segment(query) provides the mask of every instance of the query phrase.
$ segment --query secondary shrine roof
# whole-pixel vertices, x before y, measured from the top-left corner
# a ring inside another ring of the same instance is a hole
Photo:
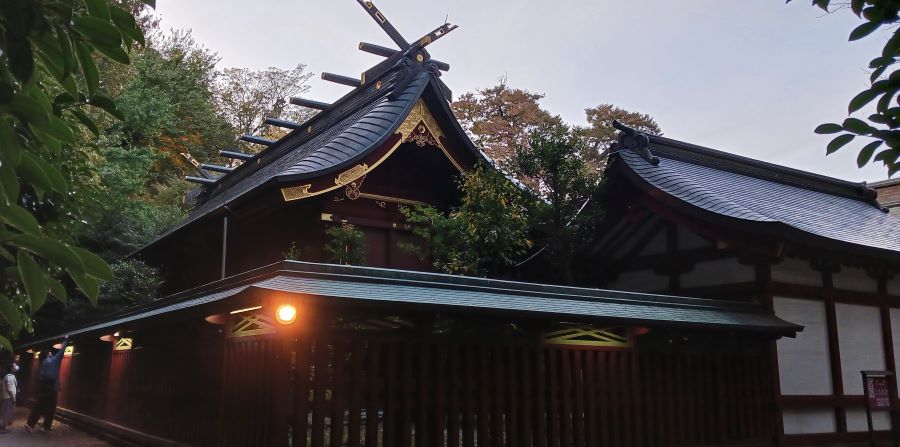
[[[886,213],[876,199],[876,193],[864,183],[854,183],[789,168],[661,137],[650,136],[650,152],[659,159],[658,165],[630,150],[622,150],[615,156],[628,176],[652,195],[671,201],[678,205],[688,205],[696,210],[765,227],[777,234],[826,239],[863,248],[891,252],[900,252],[900,220]]]
[[[792,336],[803,327],[785,321],[769,313],[760,304],[585,288],[560,286],[388,269],[288,261],[285,261],[215,282],[196,290],[183,293],[132,309],[70,333],[75,334],[119,328],[130,323],[218,303],[252,290],[296,294],[304,299],[311,297],[325,303],[378,303],[401,304],[412,308],[429,306],[444,311],[475,311],[482,315],[493,313],[539,316],[635,325],[679,327],[751,332]],[[58,337],[24,343],[29,347]]]

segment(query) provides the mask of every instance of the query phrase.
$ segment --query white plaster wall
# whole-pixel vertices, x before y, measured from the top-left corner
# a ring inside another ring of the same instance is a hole
[[[680,225],[678,228],[678,250],[695,249],[710,247],[713,245],[710,241]]]
[[[885,366],[880,315],[878,307],[841,303],[835,305],[844,392],[847,395],[864,395],[860,370],[883,370]]]
[[[900,309],[895,309],[893,308],[889,310],[890,317],[892,341],[892,347],[894,355],[895,362],[900,359]]]
[[[834,411],[830,409],[787,409],[783,411],[783,425],[785,434],[831,433],[836,431],[836,424]]]
[[[878,289],[877,280],[868,276],[864,269],[859,268],[843,266],[840,271],[833,274],[833,285],[835,289],[851,290],[864,292],[877,293]]]
[[[786,283],[815,286],[823,286],[822,273],[812,269],[807,261],[796,258],[785,258],[779,263],[772,266],[772,277],[773,281]]]
[[[795,338],[783,337],[777,341],[777,349],[781,390],[782,395],[832,395],[833,389],[830,368],[830,358],[828,342],[825,308],[825,302],[784,297],[774,297],[773,302],[776,315],[785,320],[805,327]]]
[[[693,270],[682,275],[680,279],[682,287],[691,287],[748,282],[755,281],[755,267],[741,264],[734,258],[729,258],[696,263]]]
[[[890,295],[900,296],[900,275],[894,276],[894,278],[887,280],[887,293]],[[900,209],[900,207],[897,208]]]
[[[667,252],[666,228],[661,228],[657,233],[645,246],[639,253],[639,255],[650,255],[661,254]]]
[[[638,291],[643,292],[664,290],[668,288],[669,284],[668,276],[662,276],[655,273],[650,269],[625,272],[621,273],[616,279],[609,282],[606,287],[610,289],[617,290]]]
[[[864,408],[853,408],[846,411],[847,428],[849,432],[867,431],[868,427],[866,417],[866,413]],[[889,412],[886,411],[872,412],[873,426],[875,430],[889,430],[891,427]]]

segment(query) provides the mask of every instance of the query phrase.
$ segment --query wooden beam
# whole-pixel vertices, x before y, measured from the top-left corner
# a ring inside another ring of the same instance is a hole
[[[357,87],[361,85],[360,79],[355,78],[326,72],[321,73],[321,79],[328,81],[352,87]]]
[[[359,50],[372,54],[384,57],[390,57],[396,54],[399,51],[393,49],[365,42],[359,42]],[[447,63],[433,59],[429,60],[436,65],[439,70],[444,71],[449,71],[451,66]]]
[[[235,168],[225,166],[206,164],[205,163],[200,165],[200,168],[209,171],[225,173],[231,173]]]
[[[190,176],[186,176],[185,179],[186,180],[190,182],[195,183],[206,185],[210,185],[216,183],[216,179],[212,179],[203,177]]]
[[[291,104],[298,105],[304,107],[325,111],[331,107],[331,104],[317,101],[310,100],[298,97],[292,97],[290,100]]]
[[[272,117],[266,117],[264,121],[265,124],[294,130],[303,128],[302,124],[287,120],[284,120]]]
[[[269,146],[273,145],[277,141],[269,139],[252,135],[242,135],[240,138],[241,141],[244,141],[249,143],[262,145]]]
[[[236,159],[246,161],[252,159],[254,155],[241,152],[225,150],[219,150],[220,157],[221,156],[228,158]]]

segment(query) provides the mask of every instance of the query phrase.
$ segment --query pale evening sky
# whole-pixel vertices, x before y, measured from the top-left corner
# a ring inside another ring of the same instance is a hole
[[[826,157],[824,149],[830,137],[812,134],[818,124],[843,120],[848,100],[867,86],[867,62],[879,55],[887,35],[873,35],[859,42],[847,42],[848,33],[861,21],[846,10],[827,15],[804,0],[785,5],[782,0],[593,0],[589,1],[443,0],[376,0],[376,4],[410,42],[444,22],[445,17],[461,27],[428,48],[433,57],[452,64],[443,79],[456,94],[492,85],[503,75],[510,85],[546,94],[541,105],[573,124],[584,123],[584,108],[607,102],[654,116],[668,137],[853,181],[885,179],[887,171],[879,164],[861,170],[856,167],[857,144]],[[315,75],[308,98],[329,102],[338,98],[350,88],[319,80],[318,74],[327,71],[355,77],[382,59],[355,49],[360,40],[393,47],[393,43],[354,0],[157,0],[157,12],[164,28],[192,29],[195,39],[221,56],[220,67],[289,68],[303,61]]]

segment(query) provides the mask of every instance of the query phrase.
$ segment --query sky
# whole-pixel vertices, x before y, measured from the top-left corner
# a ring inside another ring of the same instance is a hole
[[[830,138],[812,133],[817,124],[844,120],[848,101],[868,85],[868,61],[879,55],[888,35],[876,33],[858,42],[847,42],[848,33],[862,21],[845,9],[828,15],[805,0],[785,4],[783,0],[530,0],[375,0],[376,5],[409,42],[417,39],[448,20],[460,27],[427,48],[433,57],[452,65],[442,79],[457,94],[494,85],[504,76],[510,86],[544,94],[542,106],[573,124],[584,124],[584,108],[606,103],[651,115],[661,125],[664,136],[775,163],[853,181],[878,181],[888,176],[881,164],[856,168],[857,143],[826,157],[824,149]],[[307,98],[331,103],[350,90],[346,87],[321,80],[317,75],[324,71],[355,77],[383,59],[357,50],[360,41],[395,46],[355,0],[157,0],[157,12],[165,29],[190,29],[197,41],[220,56],[219,67],[290,68],[302,62],[315,74]]]

